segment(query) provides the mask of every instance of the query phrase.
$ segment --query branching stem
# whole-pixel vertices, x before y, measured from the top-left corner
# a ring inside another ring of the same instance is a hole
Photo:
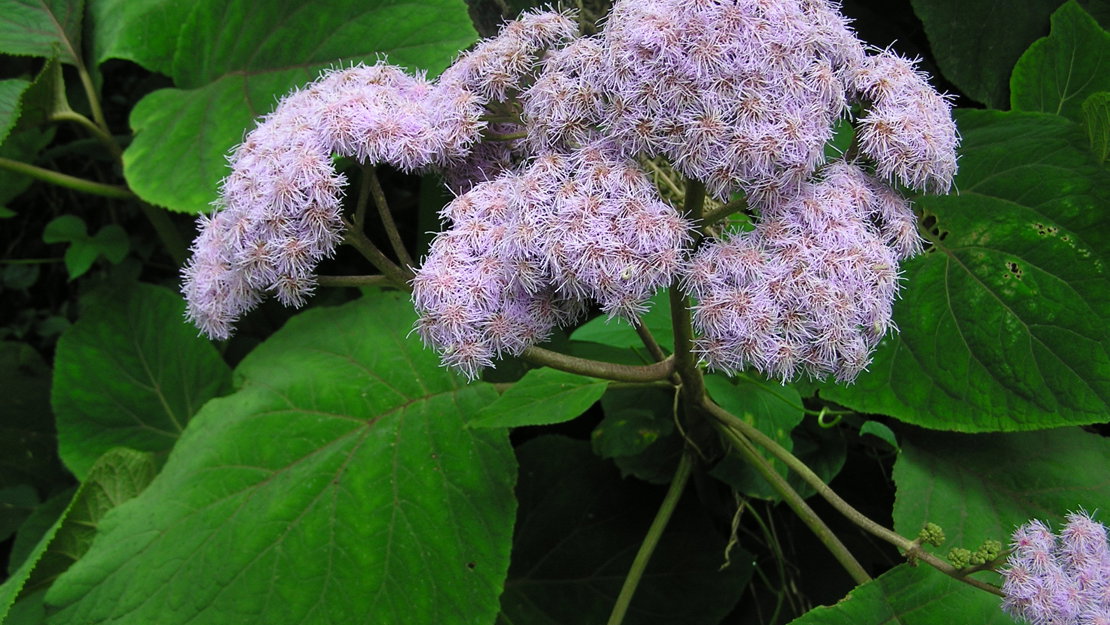
[[[402,266],[411,270],[415,265],[401,239],[400,234],[393,219],[383,188],[377,175],[375,166],[369,165],[364,167],[364,175],[368,177],[369,188],[391,246]]]
[[[842,542],[804,500],[742,434],[718,421],[718,429],[732,443],[732,447],[764,478],[837,560],[858,585],[872,580],[867,572]]]
[[[350,245],[360,252],[371,264],[392,281],[406,289],[410,289],[409,282],[413,276],[409,269],[400,267],[393,262],[371,242],[362,231],[344,217],[345,235],[344,242]]]
[[[665,381],[674,370],[675,360],[671,357],[651,365],[637,366],[617,364],[575,357],[533,346],[525,349],[521,356],[533,363],[572,373],[621,382],[644,382]]]
[[[765,449],[775,457],[782,461],[831,505],[856,525],[875,536],[893,545],[904,552],[907,558],[922,561],[950,576],[982,590],[1001,596],[1001,590],[990,584],[967,577],[948,563],[921,548],[919,544],[873,521],[846,502],[803,462],[750,424],[730,413],[711,401],[705,400],[702,406],[712,417]]]

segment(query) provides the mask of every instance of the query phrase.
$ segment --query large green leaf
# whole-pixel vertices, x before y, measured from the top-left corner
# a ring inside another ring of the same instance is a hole
[[[1,0],[0,5],[0,52],[9,54],[48,57],[58,56],[64,63],[77,64],[81,58],[81,28],[83,5],[82,0]]]
[[[947,625],[955,623],[974,623],[982,625],[1013,625],[1014,621],[1001,610],[999,598],[955,580],[925,565],[913,566],[903,563],[879,577],[856,588],[844,599],[834,605],[818,607],[791,622],[791,625]]]
[[[991,107],[1002,108],[1008,103],[1008,78],[1014,65],[1030,43],[1047,32],[1050,14],[1060,5],[1060,0],[1022,0],[1019,11],[1003,2],[967,2],[963,0],[911,0],[915,12],[923,23],[933,53],[944,75],[968,96]]]
[[[793,450],[792,430],[803,420],[804,414],[800,393],[791,386],[745,377],[732,379],[715,374],[705,376],[706,387],[713,399],[723,408],[752,425],[788,450]],[[738,455],[730,453],[709,472],[745,495],[767,499],[779,499],[775,490],[751,467]],[[786,465],[777,459],[770,459],[771,464],[784,477],[790,475]]]
[[[851,386],[822,385],[821,395],[861,411],[885,414],[930,428],[972,432],[1022,430],[1105,421],[1110,409],[1110,356],[1107,351],[1110,293],[1106,270],[1110,173],[1095,164],[1080,126],[1062,117],[1043,114],[968,110],[957,115],[964,144],[956,195],[920,197],[918,207],[936,220],[933,250],[905,264],[905,291],[895,306],[895,318],[902,331],[879,346],[870,369]]]
[[[1073,427],[1038,432],[968,435],[914,431],[906,436],[894,470],[897,493],[893,514],[896,531],[912,538],[928,521],[942,526],[948,540],[938,553],[946,553],[951,546],[975,550],[985,539],[999,540],[1006,546],[1015,527],[1033,518],[1049,521],[1062,521],[1065,514],[1080,508],[1105,511],[1110,500],[1110,440]]]
[[[520,502],[512,562],[498,622],[503,625],[561,625],[569,623],[604,623],[614,604],[628,570],[663,495],[663,490],[621,479],[609,464],[593,455],[587,443],[549,435],[529,441],[519,448],[520,480],[517,491]],[[716,624],[731,610],[752,572],[750,554],[733,552],[731,566],[720,572],[725,541],[696,509],[677,510],[648,565],[625,619],[625,625]]]
[[[45,588],[89,548],[100,520],[108,510],[134,497],[149,483],[155,472],[154,462],[150,454],[120,448],[109,451],[94,464],[86,480],[76,491],[61,514],[44,534],[30,554],[0,587],[0,622],[4,622],[7,613],[16,599]]]
[[[58,610],[53,623],[182,624],[267,623],[273,625],[327,623],[479,623],[493,621],[507,568],[515,503],[512,492],[516,468],[506,430],[468,429],[464,424],[497,395],[488,384],[465,385],[454,373],[439,367],[436,355],[405,336],[416,318],[409,301],[396,294],[379,294],[336,308],[315,308],[299,315],[244,359],[236,370],[239,392],[208,403],[186,428],[161,473],[141,496],[108,514],[93,548],[50,588],[46,601]]]
[[[90,0],[87,13],[87,30],[92,33],[91,42],[91,60],[98,65],[109,59],[123,59],[132,61],[150,70],[167,75],[172,75],[175,50],[180,32],[195,3],[175,0]]]
[[[608,385],[607,381],[546,368],[531,370],[495,401],[482,410],[472,425],[474,427],[512,427],[555,424],[571,420],[582,414],[603,395]]]
[[[271,111],[277,99],[295,87],[315,79],[323,68],[360,62],[372,63],[385,53],[392,63],[437,74],[476,37],[462,0],[431,0],[417,4],[395,0],[284,0],[261,5],[245,1],[205,0],[195,3],[174,45],[176,51],[170,73],[178,88],[157,91],[143,98],[132,111],[131,124],[137,136],[124,154],[124,173],[132,189],[147,201],[178,211],[201,212],[216,198],[218,182],[227,174],[225,155],[253,124],[253,118]],[[135,24],[121,48],[100,53],[124,55],[123,47],[138,45],[129,39],[139,35]],[[145,18],[143,11],[129,12],[125,16],[137,21]],[[156,58],[156,54],[135,52],[140,61]],[[165,40],[150,43],[155,51],[164,50]]]
[[[1014,110],[1044,112],[1062,115],[1077,122],[1083,122],[1082,105],[1086,98],[1096,92],[1110,90],[1110,33],[1105,30],[1073,0],[1059,8],[1052,16],[1051,34],[1033,43],[1017,62],[1011,77],[1011,105]]]
[[[81,318],[63,334],[57,345],[52,400],[57,422],[60,455],[69,469],[81,479],[97,457],[111,447],[122,446],[147,451],[169,451],[188,421],[206,401],[230,389],[230,371],[209,341],[196,336],[194,329],[182,322],[184,303],[179,295],[161,287],[136,284],[95,294],[83,307]]]

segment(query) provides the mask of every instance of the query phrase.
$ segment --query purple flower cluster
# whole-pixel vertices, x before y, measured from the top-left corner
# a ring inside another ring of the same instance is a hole
[[[314,267],[340,240],[343,179],[330,165],[333,153],[411,170],[438,170],[458,197],[442,213],[446,224],[412,283],[420,335],[450,364],[472,378],[501,355],[514,355],[579,317],[592,301],[610,315],[635,320],[654,291],[680,277],[697,302],[693,310],[700,352],[708,365],[731,371],[750,366],[785,380],[801,373],[851,380],[865,367],[876,344],[891,326],[890,309],[897,290],[897,263],[922,249],[910,205],[888,182],[919,189],[948,189],[954,176],[957,139],[947,100],[932,90],[910,62],[887,52],[867,53],[832,0],[618,0],[597,36],[579,38],[570,16],[550,11],[529,12],[457,59],[435,82],[383,65],[335,70],[283,100],[234,153],[216,214],[205,219],[184,276],[190,316],[209,336],[225,338],[238,317],[271,291],[285,304],[300,305],[312,288]],[[659,157],[721,201],[742,192],[757,217],[755,230],[705,242],[690,259],[693,224],[662,199],[638,164]],[[834,125],[858,104],[856,161],[824,165],[824,149]]]
[[[183,291],[188,303],[187,315],[208,337],[227,339],[237,318],[260,303],[265,292],[270,291],[285,305],[300,306],[313,289],[315,265],[333,252],[341,237],[341,199],[346,180],[335,171],[330,157],[335,153],[367,162],[385,162],[407,171],[444,166],[465,156],[485,125],[480,119],[482,107],[475,94],[455,86],[434,84],[389,65],[357,66],[326,72],[318,81],[290,95],[250,133],[229,159],[233,171],[223,182],[215,214],[198,219],[200,234],[192,245],[193,255],[183,271]]]
[[[870,352],[891,326],[891,303],[897,290],[897,261],[920,248],[907,201],[854,165],[840,162],[828,166],[819,181],[804,183],[799,193],[766,205],[761,219],[753,230],[704,245],[692,259],[685,286],[698,300],[693,310],[693,323],[700,335],[695,346],[710,367],[736,372],[749,366],[786,381],[803,371],[814,378],[832,373],[841,381],[851,381],[868,364]]]
[[[1084,512],[1067,514],[1067,523],[1057,536],[1042,522],[1034,520],[1018,528],[1012,536],[1012,550],[1008,560],[1008,568],[1002,571],[1005,580],[1002,589],[1006,597],[1002,606],[1004,611],[1033,625],[1110,625],[1110,546],[1107,539],[1107,528]]]
[[[951,104],[928,84],[925,76],[915,70],[914,63],[887,51],[866,57],[855,69],[852,85],[859,95],[870,103],[868,111],[859,121],[859,145],[863,154],[873,159],[877,172],[882,176],[896,180],[910,188],[948,192],[957,167],[955,153],[958,142],[958,136],[950,111]]]
[[[413,300],[422,317],[417,327],[425,341],[439,349],[445,362],[471,377],[502,354],[515,355],[549,335],[552,329],[578,320],[588,300],[599,302],[604,312],[633,319],[645,310],[645,302],[655,290],[671,282],[683,266],[682,251],[689,239],[690,224],[661,199],[637,166],[614,155],[605,144],[590,144],[566,155],[551,153],[538,158],[526,169],[479,184],[449,203],[442,215],[452,226],[437,236],[413,283]]]

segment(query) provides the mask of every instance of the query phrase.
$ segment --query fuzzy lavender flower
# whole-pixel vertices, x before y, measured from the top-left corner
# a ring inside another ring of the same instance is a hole
[[[438,235],[412,283],[414,305],[420,314],[417,329],[426,344],[438,349],[445,365],[450,366],[472,379],[484,368],[492,365],[495,358],[519,354],[527,347],[546,339],[555,327],[573,322],[585,311],[582,301],[570,295],[557,292],[543,268],[541,258],[522,229],[523,209],[520,176],[505,175],[492,181],[479,184],[447,205],[441,214],[453,227]]]
[[[698,300],[693,309],[693,323],[700,335],[695,346],[710,367],[734,372],[749,366],[785,381],[803,372],[815,378],[833,373],[840,381],[851,381],[868,365],[870,353],[891,326],[891,305],[897,291],[897,260],[900,253],[888,245],[877,221],[885,213],[901,214],[887,204],[889,198],[875,194],[879,184],[856,166],[841,162],[828,166],[819,181],[806,183],[799,194],[768,203],[761,220],[752,231],[734,235],[728,242],[711,241],[692,259],[686,279],[687,290]],[[913,247],[911,242],[895,241],[903,248]]]
[[[719,3],[678,0],[618,1],[602,35],[606,53],[598,81],[607,96],[611,113],[604,122],[610,135],[633,153],[667,156],[679,172],[705,182],[710,193],[721,199],[740,189],[750,194],[790,192],[822,161],[822,147],[831,136],[832,122],[846,112],[846,78],[849,67],[864,57],[863,47],[828,2],[738,0]]]
[[[873,159],[879,174],[915,189],[948,192],[956,171],[956,151],[958,136],[951,114],[951,101],[937,93],[915,67],[915,63],[887,50],[866,58],[856,69],[852,87],[860,96],[871,103],[869,110],[859,121],[859,142],[862,153]]]
[[[1006,568],[1002,572],[1005,579],[1002,589],[1006,597],[1002,606],[1004,611],[1033,625],[1105,625],[1110,622],[1110,548],[1107,541],[1107,528],[1094,520],[1084,511],[1067,514],[1067,523],[1057,537],[1043,522],[1034,520],[1018,528],[1012,536],[1012,549]]]
[[[326,71],[318,81],[286,97],[246,138],[230,157],[232,173],[223,181],[215,215],[199,219],[200,234],[192,246],[193,255],[183,270],[183,291],[188,302],[187,317],[211,338],[228,339],[236,320],[261,302],[264,293],[270,291],[286,306],[301,306],[313,289],[315,265],[332,254],[341,237],[341,201],[346,179],[334,170],[331,154],[350,156],[366,163],[385,162],[406,171],[445,166],[466,156],[484,126],[477,97],[462,88],[436,84],[392,66],[381,64]]]

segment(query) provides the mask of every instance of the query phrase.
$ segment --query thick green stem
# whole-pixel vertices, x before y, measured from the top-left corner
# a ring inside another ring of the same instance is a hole
[[[871,578],[862,566],[833,532],[808,505],[796,490],[762,457],[745,437],[730,427],[718,421],[718,428],[731,443],[733,448],[765,479],[802,521],[837,560],[857,584],[867,583]]]
[[[676,284],[669,289],[670,303],[675,344],[674,358],[676,371],[682,381],[682,390],[683,400],[689,409],[695,409],[705,395],[704,379],[697,365],[697,358],[693,352],[693,339],[690,313],[687,297]]]
[[[651,365],[639,366],[624,365],[574,357],[538,347],[533,346],[524,350],[522,357],[533,363],[576,374],[623,382],[650,382],[666,380],[674,370],[674,361],[673,357]]]
[[[414,268],[415,264],[409,254],[402,241],[388,205],[384,191],[378,178],[374,167],[370,166],[363,169],[368,178],[370,190],[386,233],[395,254],[403,267]]]
[[[758,444],[793,470],[823,498],[843,515],[864,530],[902,550],[908,558],[923,561],[944,573],[977,588],[1001,596],[1001,591],[995,586],[967,577],[948,563],[923,550],[918,543],[902,536],[868,518],[845,501],[834,491],[802,461],[751,425],[720,407],[711,401],[705,400],[702,405],[710,415],[730,428],[742,434],[748,439]]]
[[[6,169],[21,174],[52,184],[95,195],[117,199],[136,199],[135,195],[129,190],[122,187],[91,181],[10,159],[0,157],[0,168]]]
[[[363,232],[344,218],[345,234],[345,242],[355,248],[383,274],[398,285],[404,285],[403,288],[409,289],[409,282],[413,276],[410,270],[400,267],[394,263],[371,242]]]
[[[662,503],[637,553],[608,620],[608,625],[620,625],[623,620],[644,571],[679,501],[692,472],[693,454],[687,450],[682,453],[678,467]]]

